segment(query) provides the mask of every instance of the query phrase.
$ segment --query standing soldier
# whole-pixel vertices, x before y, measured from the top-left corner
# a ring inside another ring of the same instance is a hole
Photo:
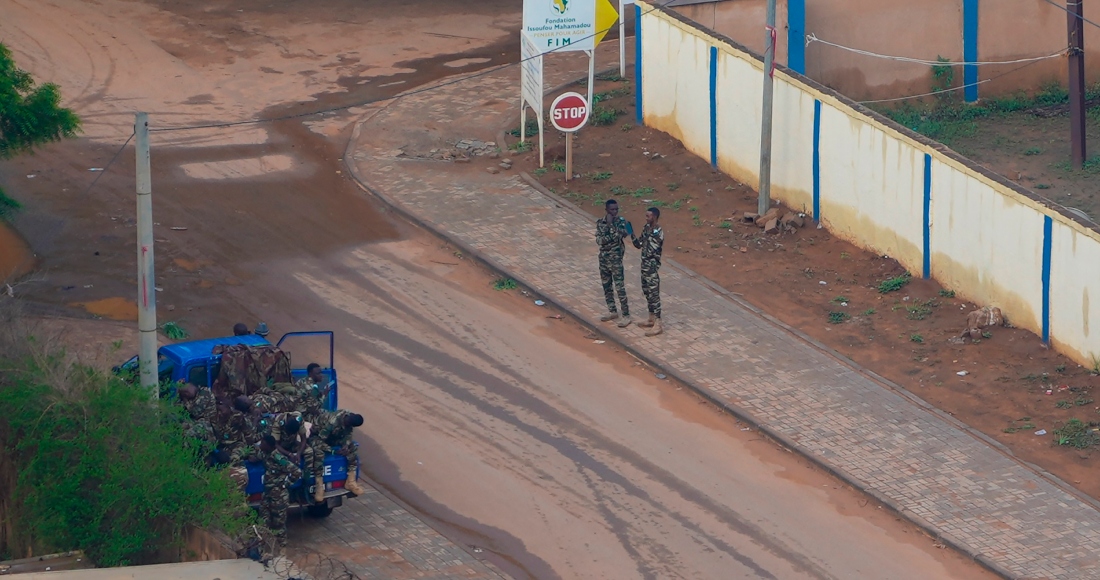
[[[345,484],[345,489],[355,495],[360,495],[365,491],[357,482],[358,459],[357,455],[358,445],[352,438],[352,429],[361,426],[364,421],[361,415],[342,410],[329,413],[322,411],[305,451],[305,465],[309,467],[316,484],[314,498],[317,503],[324,501],[324,483],[323,479],[324,457],[329,453],[336,453],[347,457],[347,478]]]
[[[617,289],[623,318],[616,325],[624,328],[631,323],[629,312],[624,273],[623,262],[625,248],[624,239],[627,235],[633,235],[631,224],[618,214],[619,209],[616,200],[610,199],[605,202],[606,216],[596,221],[596,239],[599,250],[598,256],[599,268],[605,299],[609,313],[601,317],[601,321],[610,321],[620,318],[615,300],[614,290]]]
[[[260,518],[274,534],[280,552],[286,545],[286,523],[289,504],[289,493],[288,488],[301,478],[301,469],[277,444],[273,435],[264,435],[259,444],[260,456],[264,464],[265,472],[263,477],[264,489],[260,510]]]
[[[660,210],[655,207],[650,207],[645,214],[646,223],[640,238],[632,236],[633,245],[641,250],[641,285],[648,304],[649,316],[648,321],[644,322],[638,321],[638,326],[650,328],[645,332],[645,336],[655,336],[662,333],[659,269],[664,239],[663,229],[658,225]]]
[[[177,390],[178,399],[188,414],[191,420],[185,427],[185,434],[208,443],[213,447],[217,443],[214,428],[218,421],[218,412],[216,400],[209,388],[199,388],[192,384],[181,385]]]

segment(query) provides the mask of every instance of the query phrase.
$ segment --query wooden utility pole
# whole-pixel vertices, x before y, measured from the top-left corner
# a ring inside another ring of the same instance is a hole
[[[764,54],[762,121],[759,181],[758,213],[762,215],[766,214],[770,207],[770,183],[772,140],[773,97],[773,73],[776,42],[776,0],[768,0],[766,16],[766,48]]]
[[[154,263],[152,221],[150,153],[148,118],[147,113],[140,112],[135,114],[136,158],[137,259],[138,289],[139,365],[140,386],[150,390],[153,399],[159,397],[159,384],[157,350]]]
[[[1067,0],[1069,53],[1068,67],[1069,71],[1068,80],[1071,127],[1071,146],[1073,166],[1078,169],[1082,168],[1086,157],[1086,138],[1085,81],[1083,0]]]

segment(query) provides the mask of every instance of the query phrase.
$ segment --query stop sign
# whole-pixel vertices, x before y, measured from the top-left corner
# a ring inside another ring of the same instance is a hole
[[[585,97],[575,92],[569,92],[561,95],[554,100],[550,108],[550,119],[555,128],[564,132],[575,132],[584,126],[589,116],[589,108]]]

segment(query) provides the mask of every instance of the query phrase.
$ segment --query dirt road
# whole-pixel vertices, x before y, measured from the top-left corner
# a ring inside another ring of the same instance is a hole
[[[159,320],[176,320],[199,337],[226,333],[233,322],[266,320],[276,333],[298,329],[336,329],[342,404],[368,416],[361,435],[364,472],[445,532],[518,578],[948,578],[983,578],[985,573],[820,473],[605,344],[594,343],[580,327],[532,304],[530,296],[490,289],[492,278],[434,238],[392,218],[339,171],[350,122],[367,107],[334,114],[227,128],[154,134],[153,154]],[[234,2],[191,4],[110,0],[41,2],[2,0],[0,34],[21,65],[43,80],[55,81],[86,122],[87,137],[0,165],[0,184],[28,207],[15,223],[37,254],[44,278],[18,287],[19,293],[60,308],[79,303],[103,316],[132,317],[126,302],[133,293],[133,150],[128,147],[89,192],[88,185],[127,139],[134,109],[149,111],[156,128],[304,112],[387,96],[443,76],[514,59],[520,2],[499,0],[471,5],[434,1]],[[310,543],[310,536],[292,532],[294,541]]]

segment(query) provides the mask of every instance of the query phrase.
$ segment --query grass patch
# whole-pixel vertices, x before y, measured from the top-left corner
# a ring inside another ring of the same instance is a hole
[[[623,110],[597,105],[593,105],[591,115],[591,124],[595,126],[605,126],[614,124],[618,117],[626,112]]]
[[[1043,190],[1050,189],[1051,185],[1043,183],[1038,183],[1040,184],[1035,184],[1034,188],[1036,189]]]
[[[548,169],[544,167],[540,167],[535,169],[531,172],[537,177],[540,177],[544,175],[548,172]]]
[[[905,306],[907,319],[914,320],[923,320],[932,314],[932,307],[937,306],[935,301],[930,299],[926,301],[914,301],[913,304]]]
[[[625,87],[594,94],[592,100],[594,105],[610,99],[629,95],[631,91],[629,87]]]
[[[728,220],[724,220],[719,224],[718,225],[719,228],[724,229],[729,229],[732,227],[732,223]]]
[[[875,314],[876,310],[874,308],[870,308],[862,312],[862,315],[867,316],[869,316]]]
[[[828,314],[828,322],[831,324],[840,324],[850,319],[850,315],[848,313],[844,312],[833,311]]]
[[[551,164],[551,169],[555,171],[564,173],[566,169],[565,164],[560,162],[555,162]]]
[[[1090,429],[1088,424],[1087,424],[1076,418],[1068,420],[1062,427],[1054,430],[1055,441],[1058,445],[1069,446],[1079,449],[1085,449],[1100,442],[1100,435]]]
[[[164,332],[165,336],[172,340],[182,340],[189,337],[189,333],[181,326],[176,322],[170,321],[164,323],[161,327],[162,332]]]
[[[1024,153],[1025,156],[1031,156],[1038,155],[1042,153],[1042,149],[1036,147],[1032,147],[1025,150]]]
[[[912,276],[907,272],[903,274],[903,275],[888,279],[880,283],[877,287],[878,292],[883,294],[900,290],[910,282]]]
[[[633,125],[629,123],[626,123],[621,126],[621,129],[624,133],[633,129]]]
[[[508,146],[509,150],[520,153],[527,152],[533,149],[533,141],[528,140],[526,141],[518,141]]]
[[[609,179],[613,176],[613,172],[593,172],[585,175],[589,180],[593,182],[604,181]]]
[[[673,192],[677,190],[680,186],[680,184],[675,182],[671,182],[666,184],[666,188],[667,188],[669,192]]]
[[[538,136],[538,122],[536,118],[535,120],[528,120],[525,126],[525,137]],[[521,127],[517,127],[507,132],[510,135],[516,137],[521,137]]]
[[[955,295],[955,291],[951,290],[942,289],[938,291],[939,296],[947,298],[954,298],[956,294]]]
[[[846,296],[840,295],[832,299],[832,302],[837,303],[848,302],[849,300]]]
[[[505,291],[515,289],[519,286],[514,279],[501,277],[495,280],[493,284],[493,288],[498,291]]]
[[[922,335],[918,334],[911,334],[910,337],[910,341],[916,343],[923,343],[924,341]]]

